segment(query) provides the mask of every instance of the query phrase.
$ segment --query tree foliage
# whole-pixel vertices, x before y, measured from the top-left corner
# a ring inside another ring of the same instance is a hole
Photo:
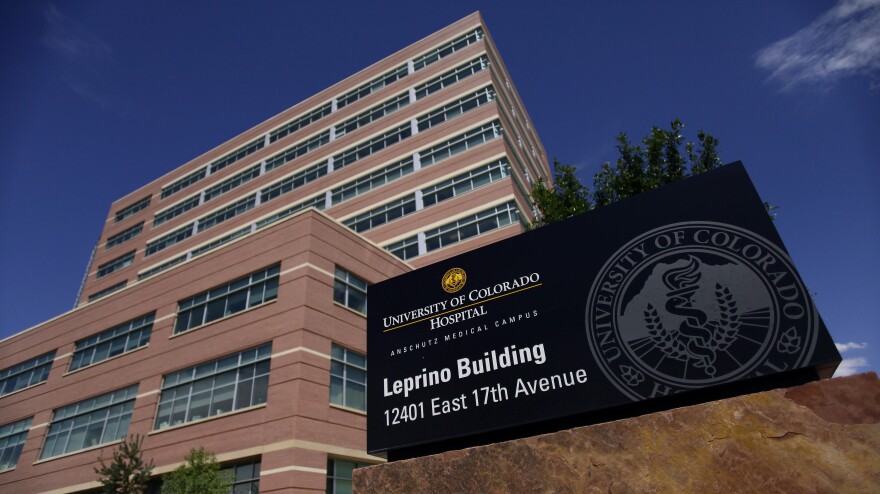
[[[532,226],[543,226],[592,209],[609,204],[647,190],[653,189],[680,179],[716,168],[722,164],[717,151],[719,141],[710,134],[699,130],[696,143],[686,142],[682,133],[684,124],[676,118],[667,130],[655,127],[641,141],[641,145],[634,145],[625,133],[619,134],[616,140],[619,157],[614,163],[606,162],[594,176],[592,192],[577,179],[575,167],[554,161],[554,180],[551,186],[541,178],[533,184],[532,195],[541,216]]]
[[[99,475],[98,481],[102,487],[102,492],[108,494],[143,494],[147,492],[151,474],[154,465],[152,460],[146,464],[142,458],[143,451],[142,449],[143,437],[136,435],[125,439],[113,452],[112,459],[108,464],[104,458],[99,457],[100,467],[93,470]]]
[[[185,457],[186,463],[163,477],[162,494],[226,494],[230,491],[233,481],[231,473],[222,471],[215,455],[201,448],[191,450]]]

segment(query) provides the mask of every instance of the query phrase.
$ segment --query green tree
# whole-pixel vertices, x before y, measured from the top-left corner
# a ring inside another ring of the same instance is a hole
[[[619,157],[614,163],[606,162],[594,176],[592,193],[576,176],[574,167],[554,161],[554,182],[550,186],[542,178],[536,181],[532,189],[532,195],[541,217],[531,226],[536,227],[552,223],[576,214],[609,204],[647,190],[653,189],[680,179],[716,168],[722,164],[718,154],[718,140],[710,134],[699,130],[696,143],[686,142],[683,135],[684,124],[677,119],[671,122],[669,130],[654,127],[642,140],[640,145],[633,145],[626,133],[619,134],[616,140]]]
[[[163,477],[162,494],[228,494],[232,486],[233,481],[231,472],[222,472],[214,454],[206,451],[201,447],[197,449],[191,449],[185,458],[187,462]]]
[[[536,227],[546,225],[586,211],[591,209],[588,188],[582,184],[576,176],[576,170],[573,166],[561,164],[554,159],[554,176],[553,185],[549,186],[542,177],[535,182],[531,192],[540,216],[532,226]]]
[[[147,465],[142,458],[143,451],[142,449],[143,437],[137,435],[126,438],[113,452],[112,459],[108,464],[103,457],[99,457],[100,467],[93,470],[99,475],[98,481],[102,487],[102,492],[108,494],[143,494],[147,492],[151,474],[154,465],[152,459]]]

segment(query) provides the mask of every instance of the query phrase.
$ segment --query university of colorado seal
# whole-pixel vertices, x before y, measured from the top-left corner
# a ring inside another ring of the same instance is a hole
[[[799,367],[811,357],[818,335],[818,316],[788,256],[771,242],[747,230],[727,224],[708,222],[686,222],[669,225],[647,232],[630,241],[609,258],[592,285],[586,306],[586,328],[592,353],[607,378],[624,394],[634,400],[654,397]]]

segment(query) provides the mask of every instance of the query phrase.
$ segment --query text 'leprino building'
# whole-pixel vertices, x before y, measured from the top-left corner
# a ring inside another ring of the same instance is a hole
[[[191,448],[204,446],[235,474],[235,492],[349,492],[352,468],[384,460],[365,454],[366,320],[368,285],[521,232],[534,211],[528,193],[532,180],[550,175],[543,147],[477,12],[376,63],[116,201],[111,208],[75,309],[0,342],[0,493],[66,493],[95,491],[99,486],[93,468],[129,434],[144,435],[145,458],[154,460],[156,479],[177,467]]]

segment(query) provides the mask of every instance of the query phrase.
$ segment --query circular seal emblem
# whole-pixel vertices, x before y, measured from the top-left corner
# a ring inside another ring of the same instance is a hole
[[[817,314],[788,256],[773,243],[754,233],[732,225],[710,222],[685,222],[665,226],[645,233],[631,240],[608,259],[591,287],[586,308],[586,328],[591,352],[605,375],[625,396],[637,400],[798,368],[812,356],[818,333]]]
[[[441,280],[441,285],[444,291],[448,293],[454,293],[463,288],[467,280],[467,276],[464,270],[456,267],[448,270],[443,276]]]

